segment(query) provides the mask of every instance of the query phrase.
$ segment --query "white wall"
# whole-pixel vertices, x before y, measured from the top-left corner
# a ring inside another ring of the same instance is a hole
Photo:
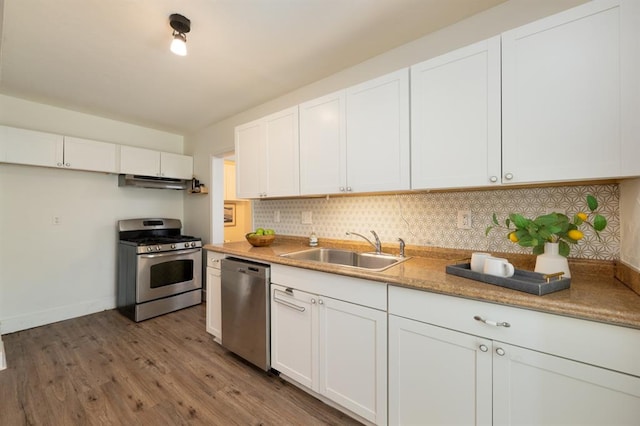
[[[240,113],[210,126],[185,140],[185,151],[196,158],[194,165],[194,174],[200,178],[210,176],[210,156],[220,155],[234,150],[234,128],[238,125],[297,104],[431,58],[455,49],[501,33],[507,30],[555,13],[585,2],[587,0],[510,0],[502,4],[429,35],[406,44],[347,69],[273,100]],[[211,235],[210,217],[203,214],[210,207],[202,200],[191,197],[185,201],[185,214],[189,219],[187,223],[202,235]],[[209,184],[212,190],[221,190],[221,182]]]
[[[625,180],[619,185],[620,191],[620,223],[621,233],[620,260],[629,266],[640,272],[640,179]]]
[[[116,307],[116,251],[117,243],[116,224],[119,219],[155,216],[183,218],[183,191],[176,191],[117,187],[117,175],[6,164],[0,164],[0,334],[11,332]],[[14,126],[181,153],[183,148],[183,136],[176,135],[0,95],[0,124]],[[52,225],[52,216],[60,217],[60,225]]]

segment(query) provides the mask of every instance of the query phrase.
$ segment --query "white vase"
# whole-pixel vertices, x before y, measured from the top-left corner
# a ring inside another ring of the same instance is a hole
[[[559,254],[559,243],[546,242],[544,246],[544,253],[537,256],[536,260],[535,271],[540,273],[547,274],[562,272],[564,273],[564,278],[568,278],[571,277],[567,258]]]

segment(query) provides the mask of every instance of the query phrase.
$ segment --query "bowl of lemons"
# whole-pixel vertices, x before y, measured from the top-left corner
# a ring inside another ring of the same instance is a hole
[[[265,247],[271,245],[275,239],[275,232],[271,229],[256,228],[258,229],[245,235],[246,240],[254,247]]]

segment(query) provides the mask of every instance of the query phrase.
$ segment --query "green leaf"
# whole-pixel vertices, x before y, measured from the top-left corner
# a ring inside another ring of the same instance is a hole
[[[598,207],[598,203],[597,199],[593,196],[591,195],[587,195],[587,203],[588,207],[591,211],[595,211]]]
[[[584,222],[576,213],[573,218],[573,223],[577,226],[581,225]],[[576,229],[578,228],[573,228]]]
[[[606,228],[607,222],[606,218],[601,215],[598,214],[594,217],[593,226],[596,231],[601,231]]]
[[[488,226],[485,231],[485,236],[488,236],[489,232],[493,229],[493,226]]]
[[[570,247],[567,242],[563,241],[560,241],[559,244],[559,254],[565,257],[566,257],[569,255],[570,251]]]
[[[505,225],[507,228],[511,228],[510,227],[511,222],[509,218],[505,219]]]
[[[534,255],[539,255],[544,253],[544,245],[536,245],[538,246],[534,246],[532,251]]]
[[[525,218],[521,215],[519,214],[510,214],[509,216],[512,221],[517,228],[526,228],[531,222],[530,220]]]
[[[499,222],[498,222],[496,213],[494,212],[492,216],[492,221],[495,225],[499,226]]]

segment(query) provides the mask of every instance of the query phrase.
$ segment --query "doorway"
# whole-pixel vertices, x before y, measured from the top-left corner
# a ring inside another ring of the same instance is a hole
[[[235,156],[231,154],[223,156],[224,164],[224,171],[223,175],[224,189],[224,204],[223,208],[224,236],[224,242],[244,241],[247,233],[251,232],[253,226],[252,215],[252,204],[250,200],[240,199],[236,196],[236,175]]]

